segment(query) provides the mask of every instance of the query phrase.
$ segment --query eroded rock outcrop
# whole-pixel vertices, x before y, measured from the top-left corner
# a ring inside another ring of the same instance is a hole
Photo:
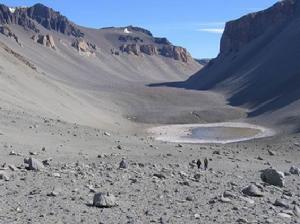
[[[73,47],[81,54],[83,54],[88,56],[93,55],[95,55],[95,52],[97,49],[96,45],[86,41],[82,38],[75,38],[72,43],[72,47]]]
[[[140,47],[140,51],[145,54],[150,55],[156,55],[158,54],[158,50],[157,49],[154,45],[149,44],[147,45],[141,45]]]
[[[137,42],[141,42],[145,41],[141,38],[136,36],[126,35],[122,35],[120,36],[119,37],[119,41],[124,42],[130,42],[128,41],[139,43]]]
[[[35,42],[40,44],[46,47],[47,47],[51,48],[55,50],[56,48],[54,40],[52,36],[48,34],[46,35],[34,35],[32,38],[34,41]]]
[[[283,25],[295,16],[299,1],[295,0],[285,0],[277,3],[272,7],[266,10],[255,13],[252,13],[241,18],[237,20],[229,22],[226,25],[224,33],[221,40],[221,44],[220,53],[223,54],[228,53],[234,51],[239,51],[243,47],[249,43],[262,35],[269,30]]]
[[[6,36],[7,37],[9,37],[16,41],[21,47],[22,45],[19,40],[19,39],[16,35],[16,34],[12,32],[10,28],[6,26],[0,26],[0,33]]]
[[[178,60],[186,63],[191,57],[191,56],[185,48],[169,45],[165,45],[167,46],[163,46],[160,50],[161,55],[162,55],[166,57],[175,58],[173,59]]]
[[[121,52],[130,54],[138,56],[140,55],[140,46],[136,44],[125,44],[120,47]]]
[[[125,44],[120,47],[121,52],[126,53],[133,55],[139,56],[142,54],[141,53],[149,55],[158,55],[170,58],[186,63],[190,60],[192,60],[192,58],[188,51],[184,48],[171,45],[155,46],[157,45],[151,44],[140,45],[136,44]]]

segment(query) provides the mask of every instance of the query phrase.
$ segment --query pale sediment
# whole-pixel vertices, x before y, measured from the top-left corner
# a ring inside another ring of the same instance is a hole
[[[152,128],[148,130],[148,133],[152,135],[156,140],[168,142],[181,143],[215,143],[224,144],[244,141],[272,136],[276,134],[274,130],[264,127],[247,123],[227,122],[222,123],[198,124],[175,125],[161,126]],[[205,127],[207,129],[205,132]]]

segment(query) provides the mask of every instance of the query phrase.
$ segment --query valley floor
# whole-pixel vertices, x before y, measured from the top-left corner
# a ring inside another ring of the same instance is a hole
[[[141,132],[127,136],[122,133],[114,132],[67,123],[57,120],[44,118],[1,108],[0,113],[0,147],[0,158],[1,172],[8,180],[0,180],[0,223],[143,223],[297,223],[297,217],[293,210],[295,206],[300,204],[300,177],[293,175],[286,176],[286,187],[280,188],[264,184],[260,178],[260,170],[271,167],[288,173],[291,166],[300,166],[300,135],[278,136],[270,138],[226,145],[210,144],[197,145],[187,144],[182,145],[155,141]],[[109,192],[115,195],[118,206],[111,208],[98,208],[91,206],[95,192]],[[248,197],[242,194],[240,190],[252,183],[259,183],[263,191],[264,197],[258,198]],[[24,158],[31,157],[45,162],[45,167],[40,171],[32,171],[25,169]],[[206,156],[209,160],[209,170],[198,169],[193,161],[199,159],[203,161]],[[274,206],[275,200],[283,198],[289,208]],[[129,167],[123,169],[118,168],[123,157]]]

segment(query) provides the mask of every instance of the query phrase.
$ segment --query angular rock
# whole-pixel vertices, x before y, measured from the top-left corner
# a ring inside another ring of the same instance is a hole
[[[158,173],[154,173],[156,174],[153,174],[153,176],[158,178],[161,179],[166,179],[166,176],[162,174]]]
[[[300,218],[300,208],[296,205],[295,204],[293,211],[293,212],[296,217]]]
[[[252,184],[246,187],[247,188],[242,189],[242,193],[248,196],[255,197],[262,197],[264,196],[260,189],[256,186],[256,185]]]
[[[116,199],[114,195],[110,193],[104,193],[100,192],[95,194],[93,200],[93,206],[101,208],[110,208],[118,206]]]
[[[300,176],[300,168],[293,166],[289,169],[291,170],[289,171],[291,174]]]
[[[15,165],[9,164],[8,166],[11,171],[17,171],[18,169]]]
[[[52,197],[57,197],[61,192],[62,191],[58,188],[53,188],[53,189],[49,194],[48,192],[47,196]]]
[[[262,181],[263,181],[271,185],[277,186],[280,187],[284,187],[284,173],[276,170],[274,169],[269,168],[262,171],[261,176]]]
[[[110,136],[112,135],[108,132],[104,132],[104,135],[109,137]]]
[[[268,150],[269,155],[271,156],[275,156],[276,154],[274,151],[270,150]]]
[[[31,158],[31,157],[27,159],[24,159],[24,163],[28,165],[27,169],[30,170],[36,171],[40,171],[44,169],[44,166],[42,162],[34,158]]]
[[[127,169],[128,168],[128,164],[126,160],[124,159],[123,158],[119,165],[119,168],[122,169]]]
[[[280,199],[276,199],[275,203],[274,201],[274,206],[281,207],[288,209],[289,208],[289,204],[284,200]]]
[[[244,218],[239,218],[239,220],[238,218],[236,222],[239,223],[248,223],[248,220]]]
[[[0,171],[0,180],[9,181],[10,179],[9,175],[5,172],[4,171]]]
[[[226,203],[231,203],[231,199],[228,198],[223,196],[223,194],[220,199],[221,202]]]
[[[284,213],[278,213],[278,216],[282,218],[288,218],[288,219],[292,218],[291,215]]]

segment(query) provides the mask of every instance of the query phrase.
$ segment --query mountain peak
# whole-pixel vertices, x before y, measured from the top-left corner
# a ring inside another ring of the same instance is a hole
[[[40,3],[39,3],[29,7],[24,7],[10,8],[2,4],[0,6],[0,24],[17,24],[22,26],[26,29],[32,30],[38,34],[39,31],[35,24],[37,23],[49,30],[53,30],[70,36],[79,37],[83,37],[84,35],[76,26],[76,25],[69,21],[66,17],[62,15],[58,12]]]

